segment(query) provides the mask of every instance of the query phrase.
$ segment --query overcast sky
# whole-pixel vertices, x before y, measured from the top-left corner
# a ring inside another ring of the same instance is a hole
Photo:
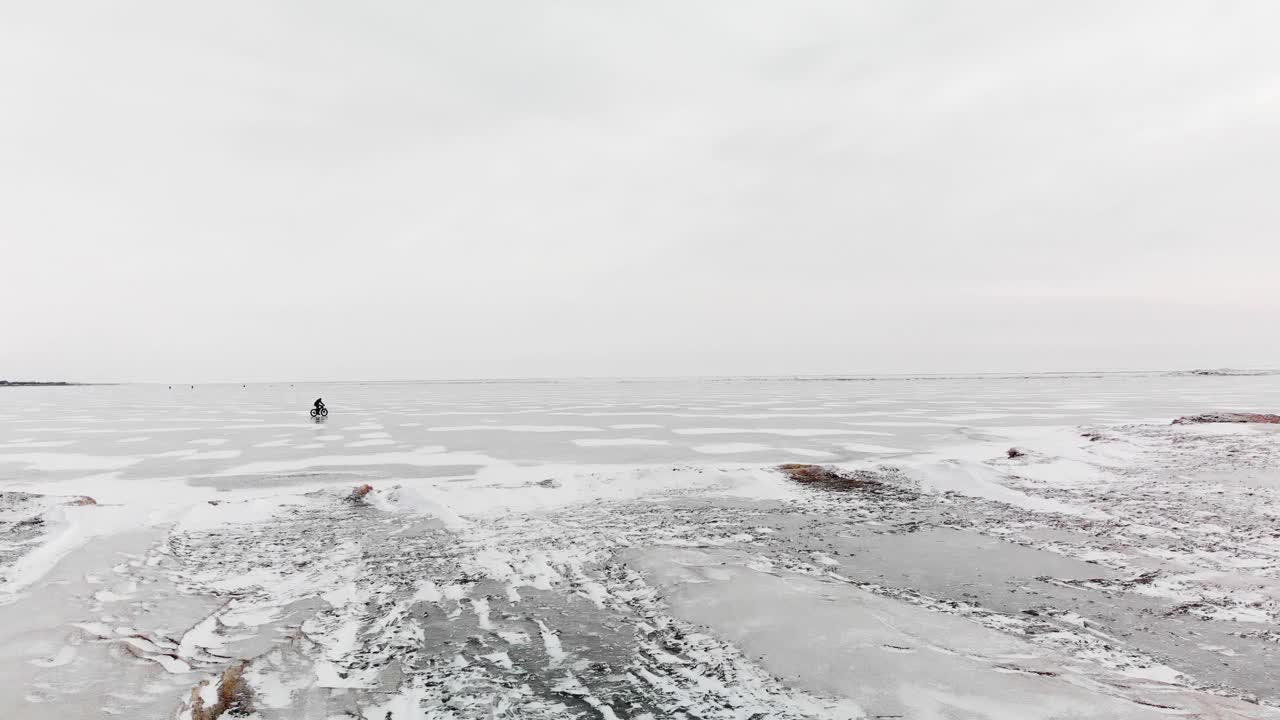
[[[1280,2],[1247,2],[639,2],[58,2],[0,4],[0,378],[164,381],[911,372],[1280,366],[1280,42]]]

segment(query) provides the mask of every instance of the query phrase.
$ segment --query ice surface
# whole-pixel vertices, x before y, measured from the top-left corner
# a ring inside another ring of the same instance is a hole
[[[190,716],[192,693],[212,699],[225,670],[241,658],[261,718],[560,717],[846,718],[896,714],[922,718],[1151,717],[1276,718],[1280,697],[1273,668],[1280,664],[1280,428],[1167,425],[1173,417],[1221,409],[1275,410],[1280,404],[1278,377],[1105,376],[867,381],[757,380],[287,386],[5,388],[0,443],[0,674],[21,690],[0,699],[4,719]],[[795,485],[772,467],[802,461],[826,463],[858,480],[844,491]],[[305,412],[316,395],[328,399],[331,416],[313,423]]]
[[[764,668],[813,692],[852,698],[872,717],[898,716],[933,720],[964,717],[1034,720],[1038,718],[1160,718],[1164,713],[1129,700],[1081,688],[1089,681],[1061,678],[1062,674],[1083,672],[1072,662],[1014,637],[970,623],[958,616],[936,613],[874,595],[847,584],[762,571],[749,567],[745,555],[703,551],[665,551],[659,556],[644,553],[634,561],[665,594],[674,614],[731,640],[749,655],[762,658]]]
[[[876,454],[880,455],[889,454],[904,454],[912,452],[908,449],[867,443],[846,443],[841,446],[851,452],[865,454]]]
[[[770,446],[755,443],[739,442],[708,444],[694,446],[693,449],[697,452],[705,454],[726,454],[755,453],[773,450]]]

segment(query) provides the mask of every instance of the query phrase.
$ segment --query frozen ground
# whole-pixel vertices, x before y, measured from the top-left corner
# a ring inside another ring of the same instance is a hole
[[[1280,425],[1170,425],[1176,416],[1216,410],[1277,411],[1280,376],[1106,375],[861,381],[724,381],[15,388],[0,390],[0,710],[2,718],[491,718],[1280,718]],[[799,485],[774,468],[781,463],[821,463],[855,479],[843,486]],[[305,417],[316,395],[333,411],[323,424]]]

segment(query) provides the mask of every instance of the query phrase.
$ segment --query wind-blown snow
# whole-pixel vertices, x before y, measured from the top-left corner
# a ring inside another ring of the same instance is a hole
[[[1203,410],[1280,407],[1276,376],[1096,378],[867,382],[755,381],[449,385],[338,385],[301,389],[234,386],[199,397],[149,387],[83,388],[73,404],[57,398],[0,416],[0,602],[0,672],[21,688],[12,717],[190,717],[193,696],[212,702],[232,658],[249,658],[243,674],[263,718],[392,717],[860,718],[877,716],[1006,718],[1095,717],[1275,718],[1280,703],[1270,663],[1280,618],[1279,543],[1269,530],[1280,516],[1276,428],[1170,426],[1171,417]],[[795,461],[827,463],[846,483],[802,485],[774,468]],[[330,402],[330,417],[308,422],[305,409],[316,395]],[[559,424],[557,418],[618,418],[609,426]],[[431,418],[467,416],[455,426]]]

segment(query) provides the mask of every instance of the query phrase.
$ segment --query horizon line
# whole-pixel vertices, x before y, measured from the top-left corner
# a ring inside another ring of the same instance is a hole
[[[1097,375],[1200,374],[1207,376],[1262,376],[1280,373],[1280,367],[1246,367],[1242,368],[1168,368],[1017,371],[931,372],[809,373],[726,375],[600,375],[501,377],[461,377],[430,379],[350,379],[245,381],[241,380],[187,381],[126,380],[120,381],[72,381],[0,380],[0,386],[58,387],[124,385],[202,385],[363,384],[472,384],[495,383],[548,383],[582,381],[734,380],[804,381],[839,380],[919,379],[1008,378]]]

